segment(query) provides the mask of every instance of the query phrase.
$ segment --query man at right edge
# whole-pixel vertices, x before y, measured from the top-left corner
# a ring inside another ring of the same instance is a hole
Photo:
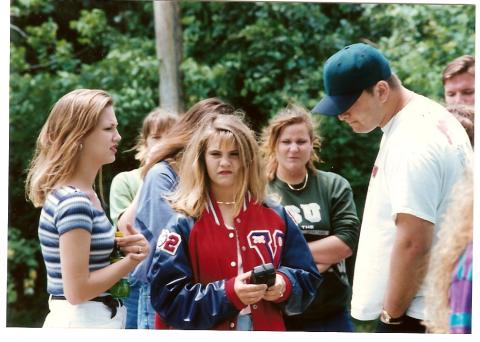
[[[328,59],[324,67],[324,85],[326,94],[311,112],[329,116],[334,116],[350,125],[355,133],[369,133],[377,127],[382,128],[383,134],[378,154],[372,171],[365,206],[355,267],[351,315],[358,320],[374,320],[380,317],[375,332],[424,333],[426,328],[421,322],[428,317],[424,317],[424,282],[430,249],[435,242],[443,214],[448,207],[451,188],[463,175],[465,165],[471,161],[472,149],[465,131],[456,119],[439,104],[404,87],[396,75],[392,73],[389,62],[380,51],[366,44],[360,43],[344,47]]]

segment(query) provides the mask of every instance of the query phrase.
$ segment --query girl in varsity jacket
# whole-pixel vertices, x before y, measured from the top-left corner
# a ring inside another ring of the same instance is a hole
[[[177,190],[168,198],[177,212],[163,230],[158,239],[150,273],[152,305],[167,325],[177,329],[267,330],[285,330],[283,316],[302,313],[313,300],[321,279],[303,236],[298,227],[282,207],[265,199],[266,179],[263,174],[254,134],[237,115],[213,115],[205,118],[185,151],[180,169],[180,179]],[[251,270],[256,266],[272,262],[276,270],[275,283],[271,286],[250,283]]]

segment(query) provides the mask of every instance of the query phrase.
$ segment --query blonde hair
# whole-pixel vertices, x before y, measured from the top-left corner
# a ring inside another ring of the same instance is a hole
[[[26,194],[36,208],[42,206],[49,192],[53,190],[55,186],[68,178],[74,172],[78,159],[78,152],[82,147],[81,140],[91,132],[97,125],[99,119],[105,108],[114,104],[111,96],[103,90],[77,89],[61,97],[54,105],[36,141],[36,148],[29,169],[26,181]]]
[[[177,122],[157,144],[149,149],[149,156],[141,173],[143,178],[150,168],[154,166],[158,162],[162,160],[168,160],[172,166],[181,160],[183,150],[187,144],[191,139],[192,135],[198,130],[198,125],[201,118],[209,113],[229,114],[234,112],[233,107],[217,98],[210,98],[199,101],[194,105],[184,114],[180,118]]]
[[[448,209],[445,214],[438,237],[438,241],[432,250],[427,277],[426,308],[426,316],[428,320],[424,322],[430,332],[435,333],[448,333],[449,329],[449,318],[451,311],[449,301],[449,291],[452,279],[452,275],[455,265],[467,246],[473,240],[473,167],[469,167],[466,171],[463,178],[454,186],[452,193],[452,199]]]
[[[209,194],[209,180],[205,162],[205,155],[208,144],[212,139],[220,139],[221,144],[235,143],[238,150],[241,163],[239,178],[240,189],[236,192],[234,210],[235,216],[239,213],[246,195],[248,191],[256,203],[264,202],[266,188],[266,179],[263,172],[261,159],[258,152],[258,146],[253,131],[248,128],[239,115],[212,114],[203,119],[200,126],[185,150],[181,163],[179,175],[180,180],[177,189],[169,198],[173,209],[182,212],[191,217],[199,217],[205,208]]]
[[[141,131],[137,139],[137,144],[130,150],[136,150],[135,159],[140,161],[140,165],[143,166],[146,160],[147,150],[150,146],[147,147],[146,143],[149,136],[155,134],[161,137],[170,130],[173,125],[177,122],[178,118],[176,115],[166,111],[160,108],[157,108],[152,111],[144,118]]]
[[[297,105],[290,105],[279,112],[269,121],[269,125],[263,130],[262,139],[261,150],[266,160],[266,174],[269,181],[274,180],[278,166],[278,162],[276,156],[276,149],[278,142],[278,140],[284,128],[296,124],[304,124],[307,128],[310,139],[313,145],[313,149],[311,154],[310,159],[306,165],[306,168],[312,171],[316,170],[314,163],[321,161],[315,152],[316,149],[320,149],[321,145],[321,138],[315,134],[317,127],[308,111],[302,107]]]

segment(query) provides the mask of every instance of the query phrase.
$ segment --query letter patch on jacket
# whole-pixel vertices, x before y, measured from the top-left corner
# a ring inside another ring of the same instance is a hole
[[[272,238],[271,232],[267,230],[252,230],[247,237],[249,247],[255,250],[261,259],[263,263],[267,263],[272,262],[276,265],[278,261],[281,253],[281,248],[283,245],[284,233],[279,230],[275,230]]]
[[[171,232],[167,229],[163,229],[161,232],[157,241],[156,249],[159,250],[159,249],[164,251],[172,255],[176,255],[175,254],[181,241],[181,237],[178,233]]]

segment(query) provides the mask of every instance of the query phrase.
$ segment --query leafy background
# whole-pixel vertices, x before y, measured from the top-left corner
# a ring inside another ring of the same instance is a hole
[[[183,32],[183,60],[181,65],[185,108],[206,97],[217,96],[245,111],[249,120],[258,132],[277,111],[292,101],[311,109],[323,94],[322,66],[328,57],[345,45],[357,42],[368,42],[380,48],[391,61],[392,67],[408,88],[442,102],[441,73],[447,62],[460,55],[474,54],[475,30],[475,9],[473,5],[291,3],[277,2],[181,2],[181,21]],[[10,66],[8,256],[7,277],[7,327],[41,327],[47,311],[46,277],[37,237],[39,211],[25,200],[24,181],[37,136],[54,102],[64,94],[76,88],[102,88],[113,94],[120,132],[123,138],[120,149],[124,151],[133,146],[142,119],[151,109],[159,105],[158,84],[158,62],[156,57],[152,2],[148,1],[40,0],[12,0],[10,8],[11,19]],[[368,135],[352,133],[347,126],[332,118],[319,118],[321,134],[324,140],[320,155],[324,161],[318,168],[339,173],[349,180],[353,188],[358,212],[361,217],[371,168],[382,132],[377,130]],[[137,167],[132,153],[120,153],[115,163],[103,168],[106,199],[111,179],[116,173]],[[371,325],[356,322],[358,331],[370,331]]]

